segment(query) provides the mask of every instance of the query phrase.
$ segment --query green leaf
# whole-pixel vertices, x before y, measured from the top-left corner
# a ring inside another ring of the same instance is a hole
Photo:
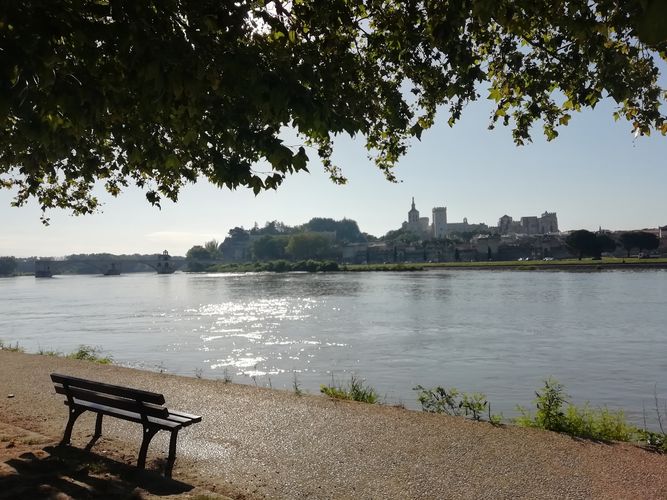
[[[637,35],[640,40],[650,46],[656,46],[667,41],[667,2],[664,0],[644,0],[645,5],[643,14],[640,15],[636,29]]]

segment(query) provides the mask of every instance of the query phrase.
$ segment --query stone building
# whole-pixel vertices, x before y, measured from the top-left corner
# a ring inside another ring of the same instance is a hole
[[[527,216],[525,217],[521,217],[522,234],[531,235],[539,234],[539,227],[540,229],[538,218],[537,216]]]
[[[558,225],[557,216],[556,212],[550,213],[546,211],[540,216],[538,223],[539,223],[539,234],[559,233]]]
[[[420,214],[415,205],[414,196],[412,200],[411,208],[408,213],[408,221],[402,224],[402,228],[422,237],[428,236],[430,229],[429,221],[428,217],[420,217]]]
[[[432,210],[432,225],[433,237],[437,239],[443,239],[447,233],[447,207],[434,207]]]
[[[515,234],[531,235],[546,234],[554,234],[559,232],[558,225],[557,214],[545,211],[541,216],[529,216],[521,217],[520,222],[515,221],[508,215],[503,215],[498,222],[498,233],[502,235]]]
[[[480,231],[488,231],[488,226],[483,223],[476,224],[474,223],[470,224],[465,216],[462,222],[447,223],[447,234],[458,233],[467,233]]]
[[[512,217],[508,215],[504,215],[499,219],[498,226],[498,233],[502,235],[515,234],[522,234],[522,226],[520,222],[514,221]]]
[[[466,217],[459,223],[451,223],[447,221],[447,207],[434,207],[432,210],[432,224],[427,217],[420,217],[419,211],[415,207],[414,197],[413,196],[411,208],[408,213],[408,220],[402,224],[402,228],[411,232],[419,236],[424,239],[434,238],[441,239],[452,233],[459,232],[465,232],[488,231],[488,226],[482,223],[478,224],[469,224]]]

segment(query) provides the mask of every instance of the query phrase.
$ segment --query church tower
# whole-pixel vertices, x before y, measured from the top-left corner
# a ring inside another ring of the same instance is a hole
[[[414,197],[412,197],[412,202],[411,209],[408,213],[408,225],[412,227],[418,227],[419,221],[419,212],[415,207]]]

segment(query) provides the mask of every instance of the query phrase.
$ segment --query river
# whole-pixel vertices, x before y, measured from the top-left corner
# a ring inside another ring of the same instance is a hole
[[[118,364],[205,378],[231,377],[236,382],[292,390],[295,379],[302,389],[317,394],[320,384],[348,381],[353,372],[377,390],[384,402],[418,408],[413,387],[439,385],[486,393],[493,411],[515,416],[517,404],[529,405],[545,377],[552,376],[564,384],[573,402],[625,409],[628,418],[641,425],[644,405],[649,421],[655,413],[654,386],[663,402],[667,394],[667,271],[558,272],[433,270],[413,273],[251,274],[131,274],[113,277],[91,276],[58,276],[49,280],[26,277],[0,279],[0,341],[19,344],[28,351],[53,350],[70,353],[81,344],[98,346]]]

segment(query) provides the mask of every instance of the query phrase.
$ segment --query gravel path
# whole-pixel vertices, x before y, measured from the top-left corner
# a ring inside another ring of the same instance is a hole
[[[489,424],[383,406],[334,401],[318,396],[297,396],[289,392],[272,390],[49,357],[0,351],[0,420],[58,440],[66,422],[66,410],[48,378],[52,371],[165,393],[168,406],[204,416],[202,422],[181,432],[174,477],[187,483],[205,487],[236,498],[378,498],[532,498],[667,498],[667,456],[654,454],[627,444],[607,445],[581,441],[553,433],[512,427],[495,428]],[[141,431],[140,426],[105,418],[104,440],[93,449],[129,461],[138,453]],[[92,433],[94,418],[84,416],[76,423],[73,444],[82,447]],[[159,433],[151,445],[148,457],[165,457],[167,448],[166,433]]]

